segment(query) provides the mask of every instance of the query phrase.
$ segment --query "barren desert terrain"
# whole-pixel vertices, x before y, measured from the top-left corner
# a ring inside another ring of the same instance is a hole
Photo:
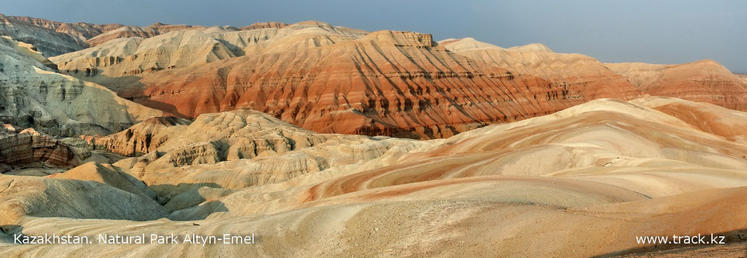
[[[555,52],[541,43],[505,48],[469,38],[435,41],[430,34],[404,31],[367,31],[311,21],[290,24],[270,22],[241,27],[155,24],[143,27],[114,24],[65,23],[36,18],[0,15],[0,216],[0,256],[207,257],[265,256],[294,257],[446,256],[451,257],[581,257],[605,255],[744,256],[747,249],[747,78],[706,59],[686,64],[604,63],[590,56]],[[699,234],[723,236],[725,244],[663,245],[636,242],[642,236],[694,236]],[[19,238],[47,235],[87,237],[90,242],[67,244],[18,243]],[[188,236],[221,236],[246,236],[248,243],[186,243]],[[177,242],[151,242],[151,236],[176,236]]]

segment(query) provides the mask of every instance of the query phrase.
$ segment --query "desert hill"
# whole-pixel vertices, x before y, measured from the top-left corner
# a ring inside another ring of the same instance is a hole
[[[690,63],[675,65],[662,65],[638,63],[609,63],[605,65],[615,72],[624,76],[634,85],[650,95],[676,97],[696,101],[712,103],[729,108],[743,111],[747,110],[747,83],[742,79],[721,65],[711,60],[703,60]]]
[[[134,37],[147,38],[174,31],[196,28],[204,28],[200,26],[182,25],[174,25],[159,23],[155,23],[145,27],[131,26],[122,26],[112,30],[106,31],[92,37],[85,38],[90,48],[114,39]]]
[[[166,215],[166,210],[153,200],[106,185],[97,182],[61,179],[52,179],[39,177],[0,175],[0,184],[4,188],[0,193],[0,206],[3,214],[0,218],[0,225],[15,225],[26,216],[83,218],[145,220],[152,220]],[[118,205],[110,205],[115,202]]]
[[[280,27],[235,31],[219,27],[173,32],[146,39],[132,38],[113,40],[89,49],[54,57],[54,61],[62,70],[82,79],[101,83],[114,90],[121,96],[149,106],[190,117],[205,113],[225,111],[237,108],[250,108],[267,113],[299,126],[319,132],[326,132],[430,138],[445,137],[490,123],[512,121],[553,112],[599,97],[634,97],[640,93],[617,74],[609,73],[619,84],[569,84],[559,77],[549,81],[530,73],[524,74],[480,63],[433,42],[431,34],[391,31],[365,32],[312,21]]]
[[[57,136],[73,136],[81,134],[108,134],[122,130],[139,121],[155,116],[163,115],[163,112],[142,106],[119,97],[113,92],[99,85],[79,80],[67,75],[56,73],[54,65],[31,46],[5,37],[0,37],[0,102],[0,121],[22,128],[32,127],[40,131]]]
[[[314,21],[293,24],[259,23],[241,28],[154,24],[146,27],[128,26],[108,27],[84,41],[92,47],[50,58],[63,73],[108,87],[122,97],[150,107],[188,118],[196,118],[199,114],[249,108],[267,113],[301,127],[319,132],[378,135],[418,138],[441,138],[492,123],[508,122],[551,113],[594,99],[608,97],[629,99],[643,95],[668,96],[713,103],[732,109],[744,110],[745,86],[743,81],[715,62],[706,61],[680,65],[605,64],[585,55],[557,53],[540,44],[503,48],[470,38],[445,40],[434,42],[430,34],[392,31],[367,32]]]
[[[670,98],[646,97],[628,102],[606,99],[592,101],[549,115],[472,130],[447,139],[423,141],[361,136],[317,134],[254,111],[242,110],[202,115],[190,125],[166,121],[148,121],[149,126],[136,126],[156,132],[176,127],[183,131],[194,131],[188,127],[202,128],[202,132],[214,132],[200,138],[169,139],[148,154],[121,161],[113,166],[89,164],[45,179],[52,188],[84,183],[76,180],[58,181],[60,177],[95,180],[84,184],[123,194],[146,190],[130,185],[141,180],[159,196],[153,198],[132,194],[162,204],[164,209],[143,205],[125,212],[93,208],[92,213],[78,214],[63,210],[42,213],[12,209],[17,226],[4,228],[5,233],[41,234],[45,232],[118,232],[122,234],[189,232],[204,234],[261,234],[261,241],[255,245],[212,245],[208,248],[191,249],[187,244],[165,249],[155,245],[122,245],[104,250],[98,245],[66,246],[7,246],[0,251],[6,255],[54,253],[61,254],[96,251],[113,255],[131,252],[162,254],[187,251],[190,255],[241,254],[302,256],[382,253],[394,256],[427,254],[521,256],[551,256],[620,254],[655,251],[683,255],[714,252],[733,255],[745,246],[738,236],[747,223],[740,215],[747,211],[743,197],[747,183],[747,146],[744,141],[747,114],[708,104]],[[259,135],[262,130],[326,140],[315,145],[282,151],[270,151],[254,157],[214,162],[180,163],[140,170],[130,164],[153,164],[181,146],[196,146],[205,141],[229,141]],[[716,231],[731,238],[727,246],[664,249],[637,245],[634,235],[708,234]],[[305,158],[328,164],[306,172],[279,169],[274,166]],[[238,184],[250,168],[259,166],[279,174],[272,180],[246,181],[252,184]],[[338,156],[371,144],[389,147],[363,155]],[[88,205],[89,200],[77,196],[78,190],[65,190],[66,197],[76,200],[75,205]],[[22,184],[34,184],[37,179],[14,182],[0,193],[16,192]],[[171,218],[144,222],[109,219],[116,218],[146,219],[148,215]],[[705,123],[680,115],[687,110],[699,112]],[[39,203],[26,194],[14,199],[33,207]],[[230,128],[222,133],[209,129],[214,126]],[[525,248],[540,241],[543,248]],[[100,218],[83,222],[74,218]],[[20,178],[3,176],[6,181]],[[672,105],[681,106],[672,113]],[[132,191],[118,191],[125,186]]]
[[[138,148],[142,153],[138,156],[117,161],[116,165],[150,185],[185,185],[181,187],[156,187],[157,191],[169,199],[180,194],[185,195],[204,186],[237,189],[285,181],[294,177],[326,170],[359,167],[361,162],[372,160],[381,161],[385,157],[423,147],[425,143],[403,139],[335,134],[319,134],[291,125],[276,118],[256,111],[240,109],[221,113],[203,114],[190,124],[156,124],[151,120],[136,125],[122,132],[108,136],[89,139],[95,147],[127,154],[131,146],[147,146],[147,148]]]
[[[627,96],[634,96],[636,92],[626,80],[625,78],[609,70],[599,61],[588,56],[577,54],[556,53],[542,44],[531,44],[523,46],[504,48],[478,41],[472,38],[450,39],[439,41],[440,45],[453,52],[467,57],[485,67],[496,67],[512,71],[514,73],[537,76],[549,81],[556,87],[563,86],[571,95],[575,92],[581,92],[576,94],[591,92],[604,96],[616,96],[620,98]],[[606,89],[611,92],[598,92]]]

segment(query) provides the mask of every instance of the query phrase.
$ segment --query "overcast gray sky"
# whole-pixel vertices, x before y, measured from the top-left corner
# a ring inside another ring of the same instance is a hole
[[[604,0],[536,1],[430,0],[371,0],[367,1],[333,0],[296,1],[280,0],[256,1],[221,0],[0,0],[0,13],[8,15],[32,16],[67,22],[118,23],[133,25],[147,25],[155,22],[204,25],[246,25],[260,21],[279,21],[289,23],[306,20],[319,20],[333,24],[372,31],[384,29],[405,30],[432,33],[436,39],[470,37],[505,47],[540,42],[558,52],[572,52],[586,54],[606,62],[684,63],[709,58],[721,63],[734,72],[747,73],[747,1],[737,0],[628,0],[610,1]]]

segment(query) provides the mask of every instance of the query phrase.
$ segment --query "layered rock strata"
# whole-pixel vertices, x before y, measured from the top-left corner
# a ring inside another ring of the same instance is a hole
[[[149,117],[162,116],[163,112],[140,105],[119,97],[114,92],[96,84],[79,80],[67,75],[56,73],[54,69],[49,67],[50,62],[28,44],[18,42],[6,37],[0,37],[0,97],[0,122],[11,124],[24,128],[31,127],[48,134],[56,136],[73,136],[81,134],[97,135],[117,132]]]
[[[71,168],[79,165],[80,161],[91,155],[84,150],[74,148],[50,136],[42,134],[30,128],[25,130],[17,131],[11,126],[7,125],[3,128],[0,128],[0,172],[4,172],[11,169],[35,167],[66,168]]]
[[[550,113],[593,99],[603,97],[627,98],[637,96],[638,91],[617,74],[607,73],[613,77],[594,83],[565,83],[564,79],[552,81],[530,74],[524,74],[479,62],[434,43],[430,34],[392,31],[364,32],[317,22],[304,22],[283,27],[242,31],[228,31],[218,28],[174,32],[147,39],[130,38],[114,41],[85,50],[53,58],[63,71],[79,71],[79,77],[106,85],[122,96],[144,104],[189,117],[246,107],[270,114],[283,120],[316,132],[380,135],[420,138],[446,137],[493,122],[507,122]],[[81,76],[80,70],[95,69],[97,75]]]

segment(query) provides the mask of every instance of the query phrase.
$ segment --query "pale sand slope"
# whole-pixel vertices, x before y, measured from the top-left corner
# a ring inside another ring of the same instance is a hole
[[[102,218],[115,219],[146,220],[156,219],[167,214],[165,209],[152,200],[146,197],[127,192],[104,184],[88,181],[68,180],[26,176],[10,176],[0,174],[0,211],[2,211],[0,218],[0,225],[14,225],[26,215],[42,217]]]
[[[686,101],[677,98],[655,97],[647,97],[633,100],[632,103],[650,107],[678,118],[705,132],[725,137],[727,140],[745,143],[745,128],[747,128],[747,113],[736,111],[719,106],[702,103]]]
[[[294,160],[297,154],[315,150],[317,156],[330,158],[338,154],[331,143],[256,158],[186,166],[157,168],[133,175],[148,182],[149,174],[159,174],[158,180],[162,185],[169,178],[180,178],[181,182],[218,183],[190,192],[205,201],[194,207],[170,207],[172,219],[206,218],[193,222],[180,222],[164,219],[146,222],[72,219],[77,216],[63,213],[38,215],[30,212],[17,223],[23,228],[7,228],[6,233],[22,230],[24,234],[65,233],[95,236],[99,233],[137,234],[142,233],[259,234],[257,245],[163,246],[154,245],[12,246],[0,250],[4,255],[47,256],[127,255],[214,256],[272,255],[277,256],[476,256],[586,256],[628,251],[645,246],[636,244],[634,236],[731,232],[747,228],[747,199],[747,147],[741,139],[746,135],[744,113],[736,111],[725,112],[714,105],[651,97],[629,102],[599,100],[576,106],[554,114],[507,124],[493,125],[463,133],[445,140],[419,142],[417,147],[391,152],[357,163],[343,163],[318,171],[307,171],[286,176],[281,180],[242,188],[224,186],[225,178],[236,177],[231,172],[268,160]],[[744,251],[744,242],[733,242],[714,251],[733,255]],[[697,110],[701,119],[713,119],[705,124],[679,116]],[[713,250],[671,250],[684,255]],[[186,173],[200,173],[197,177],[182,178]],[[675,113],[671,107],[679,104]]]

